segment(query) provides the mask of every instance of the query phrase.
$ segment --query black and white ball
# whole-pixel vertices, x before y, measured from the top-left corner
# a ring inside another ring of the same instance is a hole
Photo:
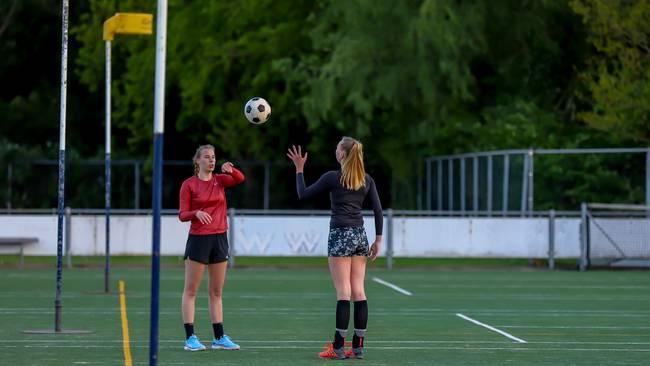
[[[268,121],[270,117],[271,113],[271,108],[269,104],[265,99],[258,97],[252,97],[246,104],[244,110],[245,117],[249,120],[248,121],[254,124],[262,124]]]

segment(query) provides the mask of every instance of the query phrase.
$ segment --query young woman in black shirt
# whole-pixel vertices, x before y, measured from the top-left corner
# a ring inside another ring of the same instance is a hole
[[[320,193],[329,192],[332,210],[328,240],[328,264],[337,295],[336,318],[336,328],[333,342],[327,346],[325,350],[318,355],[322,358],[334,358],[343,359],[349,357],[363,358],[363,345],[368,317],[368,307],[364,287],[366,261],[369,256],[374,261],[380,251],[383,225],[383,214],[374,180],[365,171],[363,160],[363,146],[358,140],[344,136],[337,146],[336,157],[341,166],[340,170],[326,172],[312,185],[306,187],[304,177],[304,167],[308,154],[303,155],[301,147],[292,146],[287,155],[296,167],[296,183],[298,198],[302,200],[312,197]],[[362,205],[367,198],[373,210],[376,236],[373,244],[369,247],[367,236],[363,226]],[[350,315],[350,300],[354,301],[354,332],[351,350],[345,351],[344,347]]]

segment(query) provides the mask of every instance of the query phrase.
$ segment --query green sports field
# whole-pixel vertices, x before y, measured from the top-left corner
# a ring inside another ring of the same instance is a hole
[[[373,269],[368,272],[367,281],[370,315],[364,360],[319,360],[316,355],[333,334],[335,301],[334,292],[326,269],[274,269],[250,268],[229,270],[224,299],[225,331],[243,347],[240,351],[209,351],[191,353],[183,350],[183,330],[180,312],[183,272],[179,266],[166,266],[161,271],[159,365],[317,365],[335,363],[376,365],[648,365],[650,358],[650,271],[551,271],[516,268],[469,270],[401,269],[390,271]],[[98,293],[103,287],[103,270],[77,268],[64,271],[63,328],[89,330],[94,333],[86,335],[26,335],[23,330],[54,327],[55,273],[53,269],[6,269],[0,269],[0,365],[124,365],[125,361],[118,280],[124,280],[130,349],[134,366],[148,364],[149,338],[150,274],[147,268],[115,268],[112,277],[113,294]],[[203,294],[197,301],[196,332],[208,344],[212,333],[207,308],[207,297]],[[384,283],[396,285],[397,291]]]

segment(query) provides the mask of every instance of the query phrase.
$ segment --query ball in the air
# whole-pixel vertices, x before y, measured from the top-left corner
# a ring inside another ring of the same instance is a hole
[[[269,104],[265,99],[258,97],[252,97],[246,104],[244,110],[245,117],[249,120],[248,121],[254,124],[262,124],[268,121],[270,117],[271,113],[271,108]]]

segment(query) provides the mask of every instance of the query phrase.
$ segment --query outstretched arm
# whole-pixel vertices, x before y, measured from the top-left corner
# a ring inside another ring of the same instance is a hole
[[[306,186],[304,178],[304,174],[301,172],[296,174],[296,187],[299,200],[310,198],[322,192],[328,191],[332,186],[332,172],[325,173],[313,184],[306,188]]]

